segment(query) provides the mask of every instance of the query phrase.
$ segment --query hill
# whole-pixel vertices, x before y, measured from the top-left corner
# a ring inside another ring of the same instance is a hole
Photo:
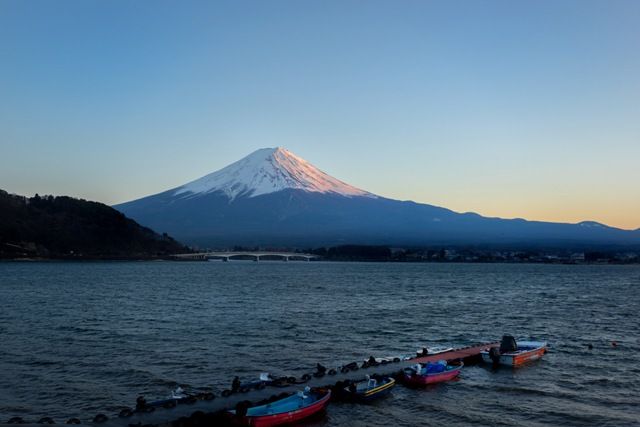
[[[160,235],[128,218],[120,212],[104,204],[69,197],[37,196],[30,198],[10,194],[0,189],[0,258],[37,257],[54,258],[142,259],[163,257],[169,254],[189,251],[186,247],[165,234]]]

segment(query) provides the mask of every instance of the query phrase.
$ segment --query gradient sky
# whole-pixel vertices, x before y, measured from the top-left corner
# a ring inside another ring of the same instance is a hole
[[[340,179],[383,196],[413,200],[493,216],[573,222],[595,220],[625,228],[640,228],[640,0],[568,1],[301,1],[57,1],[0,0],[0,188],[17,194],[66,194],[114,204],[165,190],[218,169],[261,147],[283,146]]]

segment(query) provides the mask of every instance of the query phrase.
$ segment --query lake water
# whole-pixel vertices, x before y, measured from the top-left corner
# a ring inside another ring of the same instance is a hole
[[[553,347],[542,360],[524,368],[492,370],[482,364],[464,369],[460,380],[421,391],[396,387],[390,396],[371,405],[331,404],[325,416],[312,422],[314,426],[510,425],[515,426],[569,425],[623,426],[640,424],[640,266],[561,266],[551,265],[280,262],[181,263],[165,262],[97,263],[0,263],[0,423],[15,415],[33,421],[48,415],[60,423],[73,416],[89,421],[97,412],[116,413],[122,406],[133,406],[136,396],[163,397],[177,384],[193,388],[212,387],[217,393],[228,387],[233,374],[252,380],[262,371],[298,376],[313,369],[317,361],[331,367],[370,356],[408,354],[426,345],[465,345],[479,341],[499,339],[503,333],[548,340]]]

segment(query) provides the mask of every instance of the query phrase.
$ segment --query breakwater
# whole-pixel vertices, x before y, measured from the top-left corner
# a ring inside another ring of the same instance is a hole
[[[291,383],[275,386],[257,383],[252,386],[244,386],[233,392],[227,390],[219,395],[205,393],[176,405],[136,410],[132,408],[123,408],[119,414],[108,414],[100,413],[85,419],[73,418],[66,421],[67,424],[80,424],[105,427],[127,427],[133,425],[166,427],[178,425],[187,426],[196,424],[199,417],[215,416],[218,412],[234,408],[239,402],[248,401],[254,403],[268,398],[276,394],[286,394],[295,392],[306,386],[314,388],[331,387],[342,382],[362,380],[365,375],[394,375],[406,368],[417,363],[436,362],[440,360],[452,361],[477,362],[481,351],[500,345],[496,342],[478,343],[435,354],[417,355],[415,357],[403,359],[397,358],[384,359],[374,364],[354,362],[346,366],[332,368],[323,374],[309,373]],[[56,423],[51,417],[43,417],[37,425]],[[24,424],[23,419],[13,419],[9,425]]]

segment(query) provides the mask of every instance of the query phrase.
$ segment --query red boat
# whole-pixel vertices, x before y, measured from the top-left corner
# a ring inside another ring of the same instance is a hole
[[[296,422],[311,416],[325,409],[329,402],[331,394],[331,390],[314,391],[307,390],[267,404],[248,408],[244,411],[237,410],[229,411],[233,416],[234,423],[244,426],[265,427],[276,426]]]
[[[421,386],[443,382],[452,380],[458,376],[464,364],[461,362],[455,365],[449,365],[444,361],[433,364],[429,363],[425,364],[417,364],[412,367],[404,369],[403,382],[408,385]]]

